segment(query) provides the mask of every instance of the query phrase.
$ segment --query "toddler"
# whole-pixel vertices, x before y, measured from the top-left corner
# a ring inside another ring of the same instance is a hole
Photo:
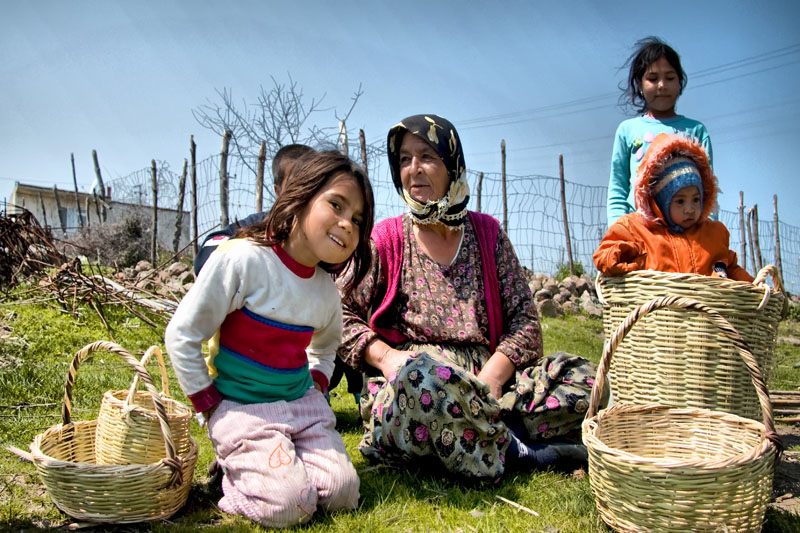
[[[652,270],[726,277],[740,281],[753,281],[752,277],[737,264],[737,254],[729,249],[729,232],[721,222],[708,219],[716,202],[717,182],[704,149],[693,141],[679,135],[662,133],[656,136],[641,162],[635,187],[637,212],[624,215],[609,228],[593,256],[597,270],[608,275],[619,275],[636,270]]]

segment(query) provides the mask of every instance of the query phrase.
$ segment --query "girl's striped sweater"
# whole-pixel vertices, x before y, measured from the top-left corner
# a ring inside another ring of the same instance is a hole
[[[335,352],[341,340],[342,318],[340,297],[328,273],[319,268],[300,265],[279,247],[264,247],[247,240],[235,239],[223,243],[210,257],[193,286],[181,302],[166,330],[165,343],[180,384],[198,412],[205,411],[226,398],[243,404],[299,399],[315,381],[325,391],[334,367]],[[201,353],[201,343],[210,338],[208,358]]]

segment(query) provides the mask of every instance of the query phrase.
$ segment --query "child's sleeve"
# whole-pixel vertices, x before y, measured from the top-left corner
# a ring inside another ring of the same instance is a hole
[[[646,260],[646,254],[643,247],[636,237],[621,220],[613,224],[606,233],[594,253],[593,258],[596,268],[602,273],[608,275],[620,275],[645,268]]]
[[[713,168],[713,152],[711,140],[710,136],[704,125],[702,127],[702,133],[700,137],[700,143],[706,152],[709,161],[709,165]]]
[[[168,325],[165,332],[165,345],[180,385],[191,401],[196,411],[203,412],[220,402],[222,398],[209,375],[208,369],[201,348],[202,342],[212,337],[221,325],[228,313],[242,306],[241,278],[238,266],[227,253],[213,253],[204,267],[193,286],[183,298]]]
[[[738,265],[738,259],[737,255],[734,251],[730,250],[728,252],[728,261],[727,272],[729,279],[740,281],[752,282],[755,279],[745,269]]]
[[[697,136],[701,145],[705,151],[708,157],[709,163],[713,171],[713,150],[710,136],[705,126],[701,124]],[[717,197],[717,202],[715,207],[709,215],[709,219],[713,221],[719,221],[719,212],[720,208]],[[721,195],[721,192],[717,193]]]
[[[627,145],[625,131],[621,123],[616,132],[611,159],[611,167],[607,197],[607,219],[609,227],[620,217],[633,211],[628,202],[631,184],[630,169],[630,156]]]
[[[333,287],[333,298],[335,302],[329,322],[322,328],[315,331],[306,350],[312,379],[320,388],[322,392],[326,392],[335,366],[336,351],[342,340],[342,312],[341,301],[337,290]]]

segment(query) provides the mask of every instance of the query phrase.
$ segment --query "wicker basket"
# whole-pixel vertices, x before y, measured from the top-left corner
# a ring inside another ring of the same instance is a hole
[[[164,405],[147,372],[132,355],[117,345],[109,342],[99,341],[82,348],[73,359],[65,385],[64,403],[62,407],[62,423],[51,427],[35,437],[31,445],[31,458],[47,490],[57,507],[69,515],[80,520],[103,523],[131,523],[168,518],[184,505],[187,499],[198,454],[197,444],[192,439],[187,454],[176,455]],[[166,457],[152,464],[118,465],[98,465],[95,461],[95,437],[97,421],[71,422],[72,390],[77,370],[82,360],[91,352],[102,349],[119,354],[134,368],[152,395],[158,415],[166,449]]]
[[[719,410],[757,420],[761,419],[758,401],[740,357],[732,344],[706,316],[694,314],[682,309],[669,308],[660,310],[643,319],[618,348],[610,378],[614,400],[625,403],[670,405],[680,407]],[[647,271],[638,271],[619,277],[597,276],[597,295],[604,307],[603,319],[606,338],[610,337],[623,319],[632,309],[654,298],[673,295],[695,299],[722,314],[746,341],[759,364],[763,376],[768,380],[772,372],[778,322],[785,311],[786,299],[777,269],[773,266],[767,266],[759,272],[753,284],[705,276]],[[771,273],[776,289],[772,289],[763,282]]]
[[[754,358],[743,339],[719,313],[696,301],[672,296],[653,300],[633,310],[606,342],[583,427],[583,439],[589,454],[589,478],[597,507],[604,521],[617,531],[760,531],[771,492],[775,464],[779,454],[779,440],[775,432],[771,406],[765,383]],[[763,411],[763,424],[737,415],[704,409],[689,409],[658,405],[616,404],[598,414],[597,409],[614,352],[638,319],[653,311],[668,307],[700,311],[721,330],[743,359]]]
[[[137,391],[139,380],[138,374],[134,374],[133,382],[129,390],[109,390],[104,394],[98,415],[95,444],[96,462],[100,464],[150,464],[166,457],[166,450],[163,436],[151,393],[147,391]],[[159,395],[165,408],[168,422],[177,455],[185,455],[191,447],[190,428],[191,410],[182,403],[170,398],[167,374],[161,350],[156,346],[151,346],[144,355],[140,363],[143,368],[154,353],[161,371],[162,391]]]

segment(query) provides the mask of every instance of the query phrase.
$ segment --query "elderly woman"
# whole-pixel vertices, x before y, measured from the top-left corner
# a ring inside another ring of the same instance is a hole
[[[356,290],[343,301],[344,327],[340,358],[371,376],[362,394],[361,409],[366,431],[359,448],[364,456],[375,462],[398,463],[425,457],[435,459],[452,472],[477,479],[499,479],[507,464],[522,468],[559,467],[586,461],[586,450],[577,442],[596,368],[584,359],[564,353],[543,357],[541,329],[527,282],[507,235],[493,217],[466,210],[469,198],[464,157],[458,134],[451,123],[436,115],[416,115],[403,120],[388,132],[388,156],[395,187],[409,209],[405,215],[378,223],[372,233],[372,270]]]

